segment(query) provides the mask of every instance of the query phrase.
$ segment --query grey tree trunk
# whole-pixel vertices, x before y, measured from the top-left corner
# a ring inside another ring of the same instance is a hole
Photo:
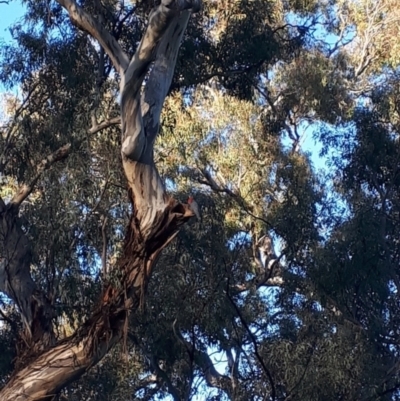
[[[162,250],[176,235],[179,229],[193,214],[188,206],[177,202],[167,194],[153,160],[153,145],[159,130],[161,110],[171,82],[181,39],[191,12],[200,10],[201,0],[164,0],[151,13],[147,30],[135,54],[130,61],[116,40],[92,16],[87,13],[73,0],[57,0],[60,5],[66,9],[73,23],[97,39],[121,76],[121,113],[122,129],[121,148],[124,170],[128,182],[133,211],[126,235],[123,255],[113,268],[120,273],[121,285],[110,284],[105,287],[96,308],[89,319],[73,336],[56,343],[51,322],[53,312],[50,304],[33,280],[30,271],[31,250],[29,242],[22,230],[18,218],[18,208],[32,191],[41,172],[48,168],[55,162],[68,156],[70,149],[68,145],[46,158],[38,168],[38,176],[28,185],[23,186],[8,205],[0,198],[0,291],[8,295],[18,306],[24,325],[25,362],[15,373],[0,393],[1,401],[30,401],[50,399],[65,386],[77,379],[105,356],[110,349],[119,341],[128,310],[133,310],[141,305],[155,263]],[[141,90],[144,78],[153,62],[154,66],[141,98]]]

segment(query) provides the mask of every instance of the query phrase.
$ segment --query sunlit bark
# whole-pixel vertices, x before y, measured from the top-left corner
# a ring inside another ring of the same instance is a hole
[[[51,310],[30,276],[30,246],[18,222],[17,211],[19,205],[31,192],[35,182],[25,187],[14,198],[16,205],[0,202],[0,217],[2,236],[0,262],[0,290],[8,294],[16,302],[28,328],[42,326],[43,339],[35,339],[35,347],[29,344],[24,356],[32,358],[25,361],[23,368],[16,371],[9,382],[0,393],[0,399],[4,401],[43,400],[50,399],[61,389],[78,378],[100,360],[120,339],[128,311],[137,309],[144,301],[144,296],[154,265],[163,249],[176,235],[180,226],[192,216],[191,209],[168,196],[153,160],[153,144],[158,132],[161,109],[170,85],[181,39],[191,12],[199,10],[201,0],[165,0],[151,13],[147,30],[135,54],[130,62],[115,39],[91,16],[87,13],[73,0],[59,0],[60,4],[68,11],[71,21],[97,39],[111,59],[121,78],[122,155],[124,168],[128,183],[133,212],[127,230],[123,254],[114,267],[120,278],[119,283],[106,285],[96,308],[86,323],[72,336],[55,345],[51,325]],[[155,59],[155,68],[150,75],[142,104],[140,92],[145,75]],[[52,162],[67,156],[69,146],[64,153],[53,155],[44,161],[42,170],[48,168]],[[33,314],[35,302],[46,308],[40,308]]]

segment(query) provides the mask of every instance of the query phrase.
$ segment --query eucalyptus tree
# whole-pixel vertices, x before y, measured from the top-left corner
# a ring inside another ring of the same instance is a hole
[[[144,307],[144,294],[153,264],[162,248],[174,237],[179,227],[192,214],[188,208],[168,196],[153,162],[153,151],[163,102],[171,84],[179,45],[187,23],[191,1],[163,2],[150,16],[147,30],[139,44],[138,34],[145,24],[143,17],[150,10],[146,4],[129,7],[115,3],[88,2],[84,6],[74,1],[50,3],[27,2],[26,24],[16,25],[13,32],[18,41],[18,48],[4,47],[1,80],[10,87],[18,83],[23,97],[4,97],[3,102],[7,116],[2,134],[1,170],[2,174],[2,293],[8,297],[2,299],[4,344],[12,336],[18,335],[17,347],[10,346],[5,357],[3,380],[8,380],[1,393],[4,399],[50,397],[101,359],[120,337],[123,328],[126,344],[129,311]],[[189,28],[194,40],[185,42],[183,57],[191,69],[179,62],[177,78],[171,88],[194,85],[218,77],[233,95],[251,98],[251,85],[242,83],[257,81],[257,73],[265,70],[267,64],[299,47],[304,33],[281,31],[279,37],[265,22],[272,3],[257,14],[258,4],[242,8],[234,4],[235,19],[231,20],[223,6],[209,2],[207,17],[215,29],[209,34],[200,19]],[[129,188],[130,206],[123,198],[124,181],[118,169],[120,151]],[[251,46],[247,51],[229,52],[236,40],[248,38]],[[118,107],[115,95],[120,92],[122,150],[118,148]],[[124,246],[120,238],[127,212],[131,215]],[[9,379],[10,359],[15,351],[14,372]],[[282,14],[270,18],[271,24],[282,24]],[[231,235],[227,232],[219,236],[220,245]],[[32,376],[47,374],[46,384]],[[198,362],[204,373],[209,371],[208,364]],[[137,47],[132,60],[126,56]],[[163,377],[159,370],[157,380]],[[198,52],[192,50],[200,45]]]
[[[160,399],[189,400],[195,395],[208,399],[331,400],[394,399],[398,392],[397,323],[398,207],[396,50],[386,59],[378,45],[369,41],[371,31],[391,38],[396,12],[383,24],[390,2],[380,1],[373,14],[367,12],[372,2],[206,1],[198,14],[199,2],[163,0],[152,12],[149,2],[51,0],[26,2],[25,21],[12,27],[16,45],[3,46],[0,79],[10,91],[2,97],[3,110],[0,142],[1,202],[0,337],[1,344],[0,367],[1,399],[48,399],[81,400]],[[316,172],[300,145],[305,124],[324,122],[318,134],[332,160],[328,174]],[[202,207],[203,222],[194,222],[185,201],[191,193]],[[338,36],[334,46],[318,37],[321,27]],[[218,367],[213,353],[223,360]]]
[[[3,400],[36,400],[50,398],[68,383],[81,375],[91,366],[97,363],[120,338],[124,323],[127,319],[128,311],[143,305],[145,292],[154,264],[163,248],[174,238],[180,226],[193,214],[189,208],[168,196],[153,160],[153,147],[158,132],[161,109],[169,88],[181,39],[191,11],[198,11],[201,5],[200,1],[164,1],[150,13],[148,27],[132,59],[128,57],[116,40],[101,24],[75,2],[67,0],[58,2],[67,11],[72,22],[89,33],[97,40],[111,60],[120,77],[122,142],[121,147],[122,161],[128,184],[132,208],[132,214],[125,238],[124,250],[115,267],[116,278],[104,286],[97,306],[91,315],[75,334],[57,343],[52,322],[54,314],[50,300],[35,283],[30,272],[31,255],[29,240],[22,229],[18,217],[18,211],[21,204],[33,192],[38,176],[22,186],[7,204],[1,200],[2,253],[1,264],[1,290],[18,305],[23,324],[23,344],[19,357],[28,359],[13,376],[0,393]],[[68,144],[44,158],[37,168],[37,175],[68,155],[72,145]],[[143,81],[154,58],[155,62],[141,100],[141,89]]]

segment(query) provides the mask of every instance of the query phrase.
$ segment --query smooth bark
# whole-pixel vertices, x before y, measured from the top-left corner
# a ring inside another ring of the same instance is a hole
[[[35,342],[28,341],[24,356],[23,367],[16,371],[10,380],[0,393],[1,401],[49,400],[65,386],[77,379],[100,360],[120,339],[129,312],[143,304],[146,290],[153,268],[162,250],[176,235],[179,229],[193,214],[189,208],[168,196],[153,160],[153,144],[158,132],[161,109],[170,85],[182,36],[190,14],[188,10],[197,11],[201,4],[200,0],[165,0],[152,12],[146,32],[135,54],[130,62],[116,40],[92,17],[73,0],[57,0],[67,11],[72,22],[98,40],[121,76],[121,107],[123,167],[127,178],[133,212],[127,229],[123,254],[114,267],[120,277],[119,284],[106,284],[97,306],[88,320],[74,335],[55,344],[51,323],[52,311],[44,295],[36,286],[30,274],[30,245],[18,221],[17,211],[20,204],[32,191],[37,180],[26,186],[14,198],[15,202],[7,205],[0,199],[0,227],[2,235],[0,252],[0,291],[5,292],[16,302],[31,336],[34,327],[39,326],[42,339],[35,338]],[[70,151],[66,148],[42,162],[40,173]],[[155,68],[150,75],[142,104],[140,93],[145,75],[155,59]],[[36,304],[41,306],[34,314]],[[145,115],[143,120],[142,109]]]

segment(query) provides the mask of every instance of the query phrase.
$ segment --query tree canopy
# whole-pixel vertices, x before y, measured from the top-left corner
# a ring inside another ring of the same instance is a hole
[[[400,6],[396,0],[202,0],[123,1],[119,0],[14,0],[24,6],[25,15],[10,28],[14,41],[0,46],[1,115],[0,148],[0,399],[86,401],[153,400],[387,401],[400,400],[400,141],[400,51],[399,46]],[[195,219],[186,200],[192,194],[201,208],[202,220]],[[319,143],[320,151],[306,151],[304,143]]]

